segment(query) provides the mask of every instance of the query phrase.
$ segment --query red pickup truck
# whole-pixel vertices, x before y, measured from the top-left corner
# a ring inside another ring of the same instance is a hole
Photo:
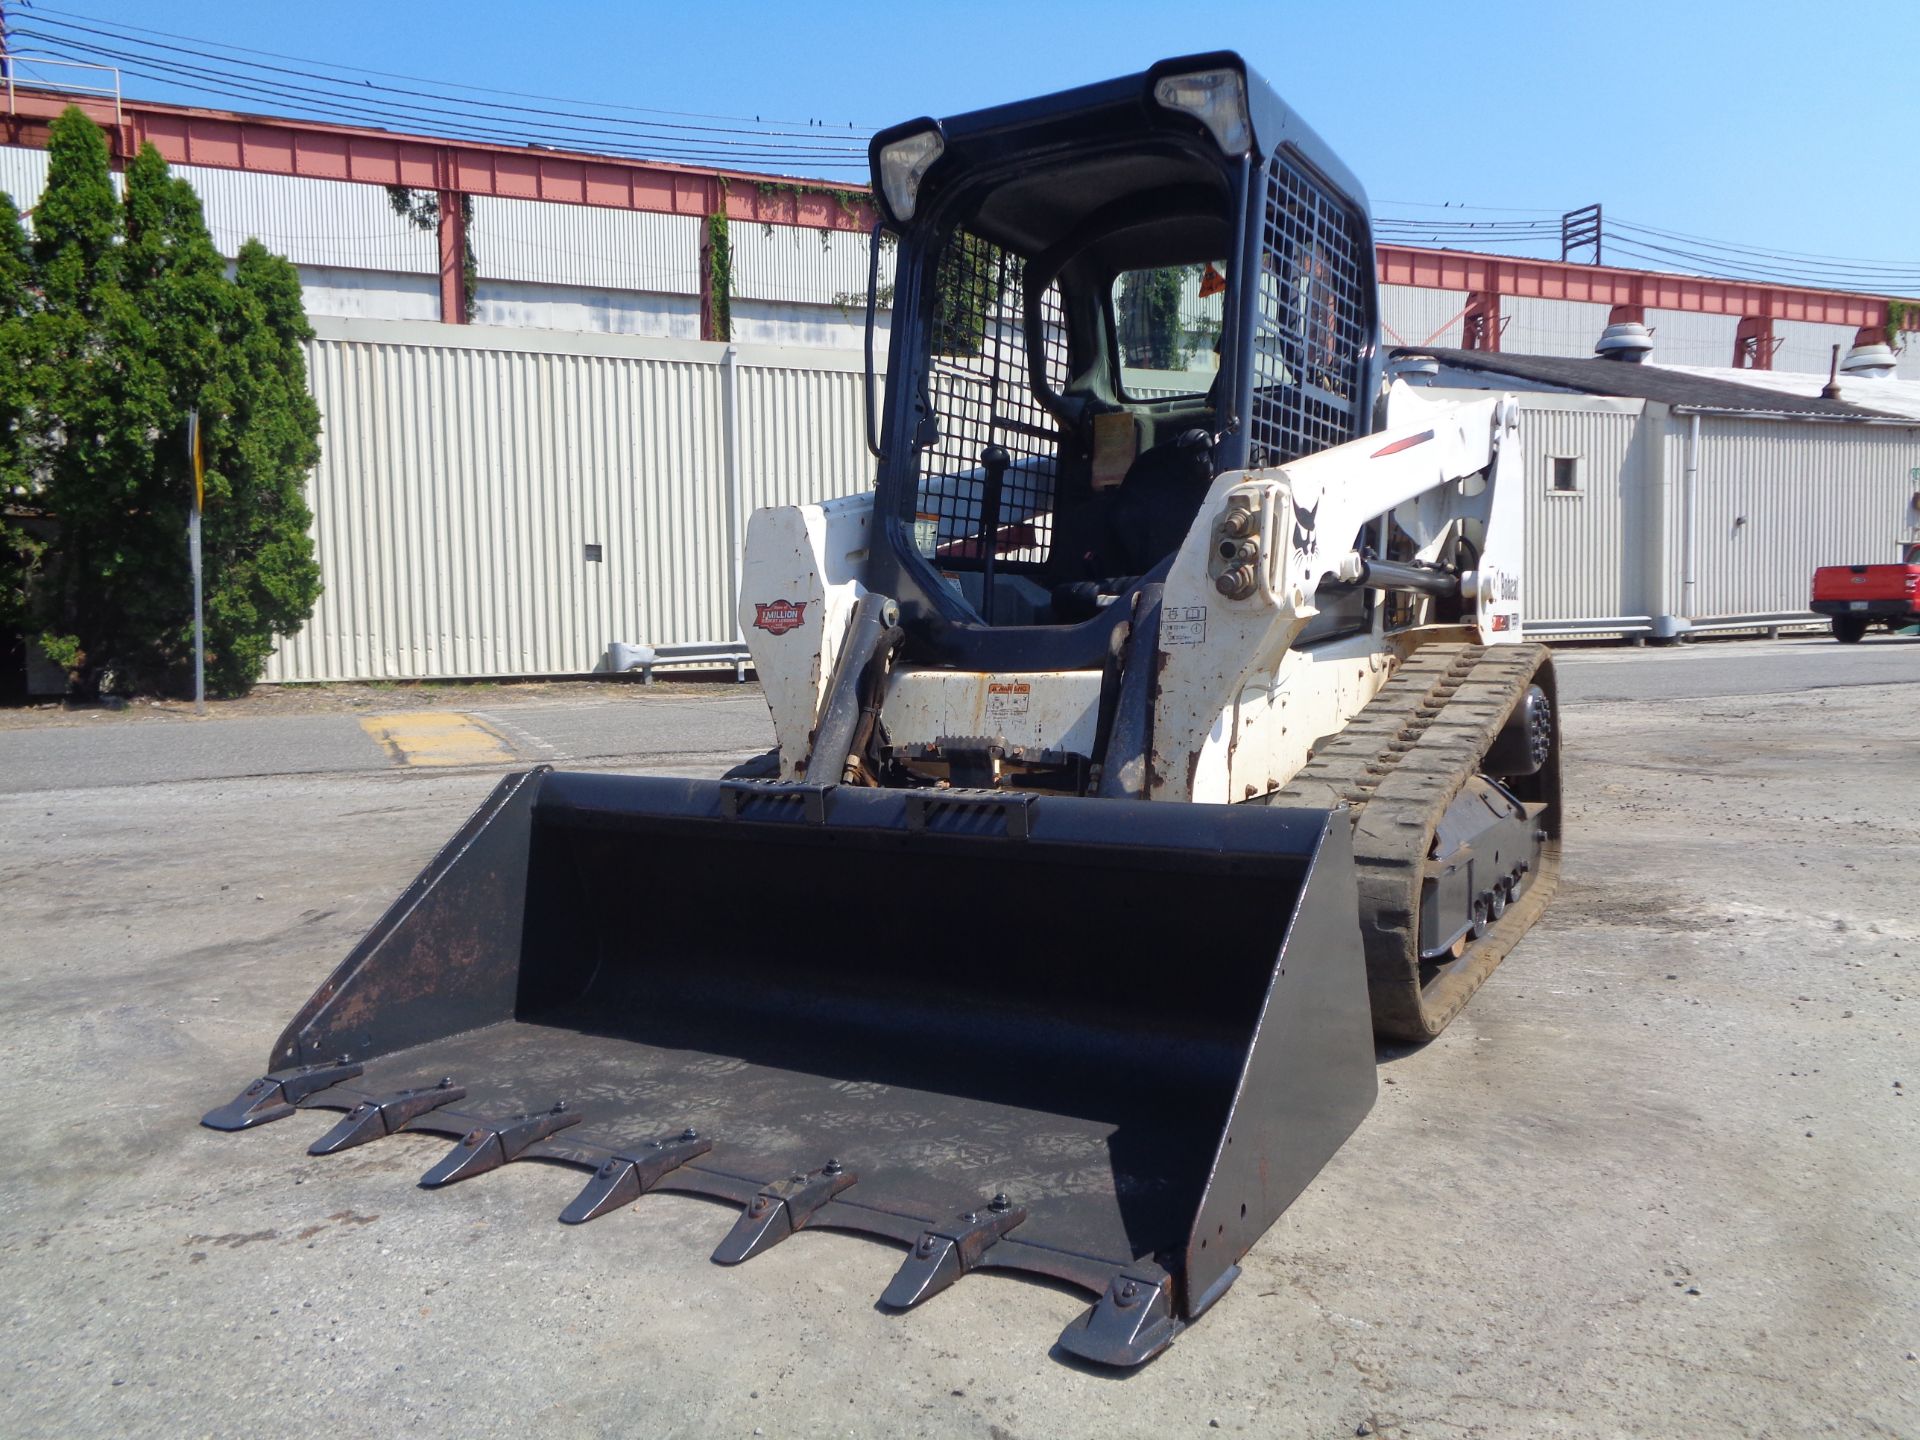
[[[1903,564],[1821,566],[1813,575],[1810,610],[1830,617],[1834,636],[1841,642],[1857,643],[1872,624],[1880,623],[1895,631],[1920,622],[1920,544],[1909,546]]]

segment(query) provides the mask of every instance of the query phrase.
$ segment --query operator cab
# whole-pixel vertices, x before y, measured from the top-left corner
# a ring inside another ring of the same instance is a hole
[[[876,192],[899,250],[876,504],[875,586],[899,599],[911,654],[924,661],[998,670],[1098,667],[1137,588],[1162,578],[1218,473],[1288,462],[1368,429],[1376,325],[1371,243],[1358,184],[1236,55],[1217,54],[1167,62],[1142,75],[943,121],[921,120],[880,133],[872,145]]]

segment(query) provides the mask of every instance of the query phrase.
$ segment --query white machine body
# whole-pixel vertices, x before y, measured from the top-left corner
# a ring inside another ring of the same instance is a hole
[[[1366,625],[1317,639],[1308,629],[1330,596],[1370,583],[1366,547],[1382,550],[1390,533],[1401,561],[1458,594],[1459,620],[1490,646],[1522,640],[1524,519],[1516,404],[1508,396],[1467,403],[1435,403],[1396,382],[1386,396],[1386,426],[1378,432],[1273,469],[1224,473],[1215,480],[1166,577],[1160,613],[1152,710],[1152,750],[1142,791],[1149,799],[1227,803],[1258,797],[1289,782],[1323,739],[1337,733],[1377,694],[1432,619],[1433,595],[1411,595],[1391,625],[1386,602],[1371,605]],[[740,621],[772,711],[784,778],[804,773],[820,708],[862,584],[872,531],[872,496],[865,496],[757,511],[749,523]],[[1100,671],[975,672],[899,663],[887,675],[878,717],[893,752],[937,779],[942,752],[956,744],[991,749],[1009,771],[1057,765],[1074,757],[1094,764],[1102,687]],[[1477,558],[1470,569],[1447,571],[1444,562],[1467,552]]]

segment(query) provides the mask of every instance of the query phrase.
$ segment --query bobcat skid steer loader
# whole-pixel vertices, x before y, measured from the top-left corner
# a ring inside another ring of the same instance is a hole
[[[510,776],[285,1029],[261,1078],[206,1123],[234,1130],[316,1106],[349,1112],[312,1147],[325,1154],[406,1129],[456,1137],[430,1188],[529,1158],[592,1172],[560,1219],[584,1223],[660,1189],[716,1197],[739,1208],[713,1259],[739,1263],[808,1226],[860,1232],[907,1248],[883,1306],[907,1311],[974,1270],[1019,1270],[1083,1288],[1095,1301],[1059,1339],[1068,1355],[1120,1367],[1147,1361],[1228,1290],[1246,1253],[1358,1125],[1376,1097],[1374,1037],[1417,1042],[1440,1031],[1542,910],[1556,875],[1561,797],[1553,673],[1544,648],[1523,644],[1520,461],[1510,400],[1438,406],[1382,381],[1368,205],[1346,168],[1237,56],[1217,52],[1020,104],[893,127],[873,139],[876,292],[883,251],[896,262],[885,374],[869,360],[870,494],[757,512],[748,529],[740,617],[775,720],[778,751],[723,781],[536,772]]]

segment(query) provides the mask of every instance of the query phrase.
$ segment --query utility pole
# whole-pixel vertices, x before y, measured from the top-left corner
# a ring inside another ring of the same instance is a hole
[[[1592,249],[1591,265],[1602,264],[1603,217],[1601,205],[1596,203],[1562,214],[1561,225],[1562,262],[1573,260],[1573,251],[1590,245]]]
[[[6,0],[0,0],[0,84],[10,85],[14,77],[12,66],[12,60]],[[16,0],[18,8],[23,10],[32,9],[31,0]]]

